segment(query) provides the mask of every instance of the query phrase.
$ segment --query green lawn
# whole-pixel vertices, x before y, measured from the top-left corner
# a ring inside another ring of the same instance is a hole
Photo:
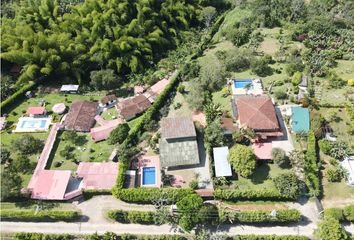
[[[349,198],[353,198],[354,196],[354,188],[347,185],[345,181],[343,180],[340,182],[335,183],[331,182],[328,182],[326,178],[324,178],[323,181],[324,196],[323,199],[325,200],[342,199]]]
[[[345,109],[346,108],[321,108],[320,111],[321,115],[327,120],[329,121],[332,128],[339,141],[342,141],[346,143],[350,146],[354,147],[354,136],[350,134],[349,129],[350,119],[348,114]]]
[[[66,160],[64,157],[60,156],[60,151],[64,149],[67,144],[76,148],[73,152],[77,161],[84,162],[102,162],[107,161],[114,147],[113,145],[110,145],[105,141],[98,142],[96,143],[92,141],[89,133],[79,133],[77,134],[83,138],[82,144],[75,146],[70,142],[65,141],[60,138],[59,134],[53,149],[52,154],[49,160],[50,169],[71,170],[77,170],[77,165],[71,160]],[[62,165],[59,167],[54,167],[53,162],[62,162]]]
[[[238,180],[233,181],[233,185],[230,187],[234,188],[236,187],[240,189],[255,189],[253,190],[262,189],[275,189],[275,187],[271,179],[273,177],[275,177],[282,173],[288,172],[291,170],[287,169],[283,169],[274,164],[266,163],[264,163],[258,166],[257,166],[255,171],[251,176],[250,178],[244,178],[239,176]]]
[[[182,94],[177,91],[175,96],[172,102],[169,107],[169,110],[168,117],[175,117],[186,116],[191,117],[192,111],[186,99],[187,93]],[[185,89],[188,93],[189,89],[189,82],[183,82],[183,85],[185,85]],[[177,106],[178,102],[182,106],[178,107]]]
[[[213,102],[217,104],[220,104],[222,111],[230,112],[229,113],[231,116],[232,114],[232,110],[231,103],[232,97],[233,96],[229,95],[226,97],[223,96],[223,90],[219,91],[212,94],[213,98]]]
[[[113,108],[108,109],[101,114],[102,117],[106,120],[112,120],[117,118],[118,116],[118,112],[116,108],[115,107],[111,107]]]
[[[19,210],[36,210],[39,203],[42,209],[49,210],[76,210],[76,208],[73,204],[69,203],[56,202],[52,201],[48,202],[38,201],[28,200],[30,201],[20,202],[1,202],[0,206],[2,210],[10,210],[14,211]]]

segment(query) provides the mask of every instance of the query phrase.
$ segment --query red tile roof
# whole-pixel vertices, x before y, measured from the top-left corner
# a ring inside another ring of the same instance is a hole
[[[83,188],[88,189],[111,189],[115,184],[118,172],[118,163],[109,162],[105,163],[97,163],[81,162],[78,167],[77,172],[78,177],[83,178]]]
[[[252,143],[252,148],[254,152],[255,156],[256,154],[257,159],[262,160],[269,160],[273,157],[271,157],[272,147],[272,143],[270,142],[254,142],[256,143]]]
[[[168,84],[169,82],[169,80],[164,78],[164,79],[161,80],[156,83],[150,87],[151,91],[157,94],[158,96],[161,93]]]
[[[241,127],[246,127],[261,131],[268,130],[280,130],[280,128],[276,114],[274,105],[269,97],[263,96],[236,96],[236,106]]]
[[[109,95],[102,97],[102,98],[100,102],[105,105],[106,104],[110,102],[118,100],[117,99],[117,98],[116,96],[112,94],[113,95]]]
[[[77,101],[72,104],[70,109],[63,123],[65,129],[85,132],[89,132],[91,127],[94,125],[95,121],[94,117],[97,115],[97,111],[98,103],[94,102],[86,101]]]
[[[27,115],[43,115],[45,112],[45,108],[43,107],[29,107],[27,110]]]
[[[117,106],[116,104],[118,110],[123,118],[128,119],[135,117],[138,114],[143,112],[148,109],[151,105],[151,102],[143,95],[139,95],[134,97],[126,99],[122,101],[118,102]]]
[[[236,131],[239,130],[239,129],[235,123],[234,123],[232,118],[221,118],[221,126],[225,133],[226,132],[230,134],[231,134]]]

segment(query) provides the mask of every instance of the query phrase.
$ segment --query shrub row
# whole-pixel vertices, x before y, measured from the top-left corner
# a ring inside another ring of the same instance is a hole
[[[112,193],[112,191],[110,190],[105,190],[107,189],[104,190],[100,189],[102,190],[92,189],[83,189],[82,191],[83,197],[87,200],[95,196],[100,195],[111,195]]]
[[[349,205],[343,208],[329,208],[324,210],[324,217],[332,217],[339,220],[339,221],[346,222],[354,222],[354,203],[353,205]]]
[[[112,232],[108,232],[103,235],[91,234],[93,235],[86,235],[84,239],[93,239],[102,240],[106,239],[125,240],[187,240],[187,238],[183,236],[179,235],[163,235],[159,236],[155,235],[138,235],[126,234],[118,235]],[[81,236],[77,236],[66,234],[52,234],[32,233],[17,233],[12,237],[16,240],[80,240],[84,238]],[[292,238],[288,240],[293,240]],[[296,240],[298,239],[293,239]]]
[[[311,130],[308,135],[307,141],[306,162],[305,166],[306,174],[306,184],[309,190],[310,195],[313,196],[319,196],[320,192],[319,173],[319,168],[317,162],[316,142],[316,138],[314,132]]]
[[[112,192],[117,198],[127,202],[150,204],[162,197],[164,198],[167,204],[174,203],[181,199],[185,196],[193,193],[193,190],[189,188],[160,188],[162,189],[156,188],[138,188],[120,189],[115,187]]]
[[[284,236],[276,235],[239,235],[229,239],[238,240],[310,240],[310,238],[304,236],[290,235],[282,235]]]
[[[223,222],[228,221],[226,222],[253,223],[290,223],[299,222],[301,219],[301,213],[296,209],[281,209],[276,211],[276,215],[274,216],[271,215],[271,211],[260,210],[256,211],[238,211],[240,212],[235,211],[229,212],[231,211],[220,211],[220,218]]]
[[[109,218],[110,218],[118,222],[125,223],[131,223],[150,224],[159,224],[154,220],[155,218],[155,212],[151,211],[134,211],[114,210],[110,210],[107,214]]]
[[[1,213],[1,219],[4,220],[15,221],[13,220],[22,221],[70,221],[77,220],[81,214],[77,211],[42,211],[36,212],[32,210],[2,210]]]
[[[22,87],[13,94],[8,98],[6,100],[2,101],[0,105],[0,110],[1,108],[2,112],[6,112],[12,104],[24,97],[24,94],[35,86],[37,84],[34,82],[30,82]]]
[[[216,189],[214,193],[214,197],[218,199],[234,201],[256,200],[273,200],[278,201],[297,200],[292,198],[291,198],[281,195],[278,191],[274,190],[256,190],[242,189],[230,190]]]

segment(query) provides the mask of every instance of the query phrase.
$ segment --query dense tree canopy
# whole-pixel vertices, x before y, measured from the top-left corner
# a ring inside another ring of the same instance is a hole
[[[256,167],[256,159],[254,154],[250,148],[246,146],[239,144],[235,144],[230,150],[228,157],[228,161],[229,160],[231,165],[237,173],[241,175],[243,177],[248,177],[252,174]]]
[[[101,68],[114,70],[118,73],[137,72],[144,67],[152,64],[170,49],[176,45],[176,37],[181,30],[187,29],[198,22],[201,9],[197,0],[124,0],[118,1],[88,0],[81,4],[68,7],[64,4],[59,5],[58,1],[47,0],[39,1],[21,1],[15,9],[15,15],[13,19],[3,16],[1,28],[2,32],[2,60],[24,66],[23,71],[17,82],[25,82],[38,79],[42,76],[60,76],[64,78],[75,77],[80,83],[83,76],[91,70],[96,70]]]

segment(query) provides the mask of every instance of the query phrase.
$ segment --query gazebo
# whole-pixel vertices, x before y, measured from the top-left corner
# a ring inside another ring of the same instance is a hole
[[[65,104],[63,103],[57,103],[59,104],[55,104],[52,108],[52,111],[55,113],[59,114],[63,114],[65,112],[66,108]]]

